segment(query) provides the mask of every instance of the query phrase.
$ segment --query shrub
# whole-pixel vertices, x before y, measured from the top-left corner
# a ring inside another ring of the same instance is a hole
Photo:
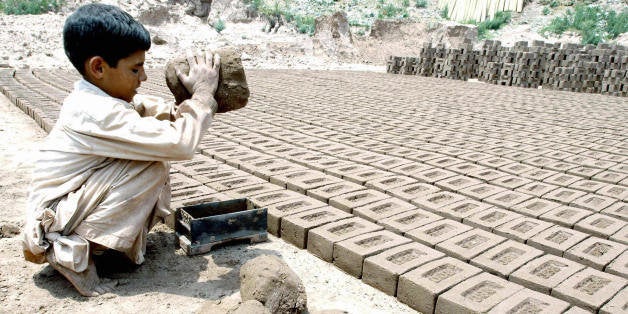
[[[219,20],[215,22],[213,26],[215,30],[219,33],[220,33],[226,28],[226,24],[225,23],[222,19],[217,19]]]
[[[621,34],[628,31],[628,9],[624,9],[620,14],[614,11],[609,11],[597,6],[577,5],[574,10],[569,9],[561,16],[555,18],[542,30],[542,34],[552,33],[560,35],[568,30],[572,30],[582,36],[582,44],[597,44],[606,40],[616,38]]]
[[[313,35],[315,30],[315,18],[311,16],[295,16],[294,20],[296,24],[296,28],[299,33]]]
[[[552,0],[549,4],[549,5],[551,8],[555,8],[559,6],[560,4],[558,0]]]
[[[486,38],[489,30],[498,30],[504,25],[510,22],[511,16],[511,12],[506,11],[504,12],[497,12],[493,18],[494,19],[486,20],[478,24],[477,23],[478,29],[478,38]]]
[[[41,14],[52,11],[56,11],[62,7],[64,0],[6,0],[4,1],[0,1],[0,9],[6,14],[16,15],[35,14]]]
[[[448,14],[449,14],[448,10],[448,6],[447,5],[441,10],[440,15],[441,17],[445,19],[448,19]]]
[[[406,8],[410,6],[410,0],[402,0],[402,6]]]
[[[547,15],[551,13],[551,11],[549,7],[544,7],[542,11],[543,16],[544,15]]]
[[[393,3],[389,3],[382,6],[381,7],[379,11],[378,17],[381,18],[394,18],[398,16],[403,16],[407,15],[405,8],[400,7],[396,7]]]
[[[418,8],[426,8],[428,4],[427,1],[428,0],[416,0],[415,3],[415,7]]]

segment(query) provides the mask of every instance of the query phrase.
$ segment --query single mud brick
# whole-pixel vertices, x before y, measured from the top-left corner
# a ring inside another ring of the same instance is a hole
[[[382,230],[357,236],[353,238],[334,243],[333,256],[333,264],[356,278],[360,278],[362,274],[362,267],[365,258],[379,253],[385,250],[410,242],[411,240],[386,230]]]
[[[399,166],[388,170],[399,174],[407,175],[411,175],[410,176],[415,173],[416,173],[430,169],[434,169],[434,167],[430,165],[425,164],[416,162],[412,162],[412,163],[405,165]]]
[[[493,195],[482,200],[485,202],[508,209],[510,209],[517,205],[522,203],[528,200],[533,198],[533,196],[524,193],[513,191],[506,191]]]
[[[488,311],[496,305],[525,288],[517,284],[509,282],[496,276],[486,273],[482,273],[478,275],[465,280],[439,296],[436,305],[435,313],[483,313]]]
[[[578,166],[564,161],[556,161],[558,162],[553,162],[548,164],[544,166],[544,169],[547,169],[562,173],[567,172],[571,174],[576,174]],[[571,170],[576,170],[576,172],[571,172]]]
[[[599,181],[612,184],[617,184],[628,177],[628,174],[609,170],[607,170],[593,176],[591,179],[597,181]]]
[[[571,248],[564,253],[564,257],[599,270],[603,270],[606,265],[607,265],[626,250],[626,245],[612,241],[600,239],[596,237],[591,237],[584,240]]]
[[[610,240],[625,244],[626,245],[628,245],[628,226],[626,226],[624,227],[616,233],[610,236]]]
[[[465,176],[461,175],[458,175],[448,178],[435,182],[435,185],[438,187],[448,191],[456,191],[472,186],[482,183],[482,181]]]
[[[242,165],[274,158],[274,156],[254,151],[246,154],[238,154],[234,156],[231,156],[227,159],[224,162],[231,166],[240,168]]]
[[[307,169],[302,170],[272,175],[270,177],[270,182],[281,186],[286,187],[288,182],[292,180],[297,180],[305,178],[310,178],[318,176],[323,175],[321,172],[313,170]]]
[[[417,268],[399,276],[399,280],[397,290],[397,296],[398,300],[406,304],[412,308],[423,313],[433,313],[435,308],[437,298],[441,294],[462,281],[480,273],[480,269],[450,257],[445,257],[420,266]]]
[[[515,205],[510,209],[516,212],[532,217],[538,217],[548,212],[557,207],[561,206],[561,204],[554,202],[537,198],[532,198],[524,202],[516,205]]]
[[[345,165],[337,167],[328,168],[325,172],[329,174],[337,177],[344,178],[348,175],[354,173],[377,169],[375,168],[367,165],[357,164],[354,164],[350,165]]]
[[[621,219],[624,221],[628,221],[628,203],[623,202],[619,202],[610,206],[602,211],[602,213],[616,218]]]
[[[361,191],[357,191],[344,194],[330,198],[329,203],[330,205],[350,213],[352,212],[354,208],[360,207],[374,202],[390,198],[391,197],[379,191],[371,190],[363,190]]]
[[[475,152],[467,154],[461,155],[460,154],[459,158],[470,161],[476,163],[481,160],[487,159],[490,158],[494,158],[494,156],[489,154],[476,152]]]
[[[509,276],[509,280],[522,285],[527,288],[547,294],[549,294],[553,288],[557,286],[562,282],[574,274],[585,268],[585,266],[570,260],[550,254],[546,254],[529,262],[514,272]]]
[[[556,174],[558,172],[550,170],[535,168],[531,170],[520,174],[522,177],[530,179],[536,181],[542,181],[546,178],[548,178]]]
[[[202,186],[196,186],[178,190],[176,191],[172,191],[171,196],[171,201],[174,202],[178,201],[197,197],[209,195],[217,192],[217,191],[206,186],[200,185]]]
[[[570,188],[583,191],[589,193],[595,193],[601,189],[610,185],[602,182],[601,182],[589,180],[580,180],[568,186],[568,188]]]
[[[240,178],[250,176],[250,174],[246,172],[236,169],[232,167],[228,167],[230,168],[205,173],[191,176],[196,180],[204,184],[230,179],[236,178]]]
[[[255,175],[265,180],[271,180],[271,177],[283,175],[296,172],[303,171],[307,170],[307,168],[303,166],[294,163],[288,162],[284,162],[274,166],[266,168],[262,168],[254,171]]]
[[[541,197],[546,194],[559,188],[560,187],[546,183],[539,182],[535,181],[522,186],[515,189],[515,191],[520,192],[531,195],[537,197]]]
[[[621,313],[625,313],[628,308],[628,288],[624,288],[618,293],[608,302],[600,309],[599,313],[602,314]]]
[[[255,161],[241,164],[239,168],[242,170],[256,175],[256,171],[262,169],[274,167],[277,167],[278,165],[282,165],[286,163],[283,159],[277,158],[273,158],[271,159],[267,159],[259,161]]]
[[[342,182],[342,179],[332,176],[323,174],[321,171],[317,176],[305,177],[301,177],[297,179],[290,179],[287,183],[287,188],[306,195],[306,191],[326,186],[337,183]]]
[[[546,199],[568,205],[577,199],[581,197],[586,195],[587,193],[580,191],[572,189],[566,188],[559,188],[543,195],[543,198]]]
[[[628,278],[628,251],[624,251],[623,253],[616,258],[607,266],[606,267],[604,271],[624,278]]]
[[[598,214],[596,213],[581,220],[575,224],[574,229],[598,236],[602,238],[608,238],[612,235],[620,230],[628,224],[620,219],[615,218],[602,214]]]
[[[430,160],[445,157],[447,156],[445,155],[433,152],[425,151],[418,151],[413,154],[409,154],[405,156],[405,158],[416,161],[420,162],[424,162]]]
[[[540,232],[549,228],[553,225],[548,222],[529,217],[520,217],[518,218],[506,223],[499,226],[494,229],[494,233],[498,234],[507,238],[524,243],[529,239]]]
[[[221,192],[240,188],[260,184],[268,182],[252,175],[248,175],[244,177],[231,178],[227,179],[213,182],[205,183],[205,185],[217,191]]]
[[[445,256],[445,254],[434,250],[426,246],[416,243],[409,243],[385,251],[377,255],[372,256],[365,259],[363,266],[362,280],[366,283],[390,295],[395,296],[397,288],[399,275],[403,274],[426,263],[436,260]]]
[[[574,207],[566,206],[559,206],[547,212],[539,217],[540,219],[555,223],[566,227],[571,228],[580,220],[593,214],[591,211],[584,209]]]
[[[511,240],[507,240],[507,241],[481,254],[470,261],[471,264],[479,267],[486,271],[499,276],[507,278],[511,273],[529,261],[543,255],[543,252],[525,244]]]
[[[513,175],[518,175],[524,172],[534,169],[534,167],[517,162],[512,162],[514,163],[507,164],[499,167],[498,170],[500,170]]]
[[[318,208],[283,217],[281,221],[280,233],[283,240],[289,242],[302,249],[306,248],[308,233],[309,230],[328,223],[351,217],[351,215],[347,213],[330,206],[327,206]]]
[[[529,289],[524,289],[509,297],[491,309],[488,313],[494,314],[511,313],[564,313],[571,305],[567,302],[558,299]]]
[[[376,223],[383,219],[402,213],[407,212],[416,208],[415,206],[407,202],[394,198],[390,198],[388,199],[382,200],[359,207],[353,209],[353,214],[357,216],[361,217],[370,221]]]
[[[433,222],[444,219],[440,216],[420,209],[416,209],[408,211],[380,220],[378,223],[383,226],[388,230],[401,234],[403,234],[408,231]]]
[[[368,188],[372,188],[384,192],[386,192],[396,188],[406,186],[410,184],[418,183],[416,180],[410,177],[399,175],[392,175],[394,176],[389,176],[372,180],[366,182],[365,186]]]
[[[306,194],[311,197],[324,202],[329,202],[329,199],[333,197],[348,193],[364,190],[367,189],[363,186],[352,182],[345,181],[332,184],[313,189],[308,190]]]
[[[628,199],[628,187],[616,185],[608,185],[595,192],[598,194],[614,198],[620,200],[627,201]]]
[[[492,230],[499,226],[515,219],[522,217],[520,214],[499,208],[496,207],[492,207],[483,211],[470,216],[466,218],[464,218],[463,223],[486,230],[487,231],[492,232]]]
[[[508,175],[507,173],[500,171],[492,169],[483,169],[481,170],[472,172],[468,174],[470,176],[477,179],[487,182],[491,181],[504,176]]]
[[[581,177],[567,174],[563,173],[558,173],[556,174],[551,176],[544,179],[543,182],[544,182],[559,186],[566,187],[582,179]]]
[[[591,314],[591,311],[588,311],[576,306],[571,306],[567,311],[562,314]]]
[[[249,198],[256,195],[271,192],[283,190],[280,186],[266,182],[264,183],[256,184],[229,190],[224,191],[225,194],[229,195],[233,198]]]
[[[333,258],[334,243],[355,237],[363,234],[382,230],[383,227],[358,217],[354,217],[330,223],[324,225],[310,230],[308,234],[307,248],[310,253],[328,262],[332,262]]]
[[[370,164],[370,165],[383,170],[390,171],[395,168],[413,163],[415,163],[412,161],[407,159],[396,157],[388,157],[371,163]]]
[[[170,186],[172,191],[176,191],[178,190],[199,186],[203,184],[198,181],[193,179],[183,174],[180,173],[170,174]]]
[[[449,218],[453,219],[457,221],[461,221],[465,218],[475,214],[493,207],[492,205],[469,199],[449,204],[445,206],[438,208],[438,214],[443,216]]]
[[[571,203],[571,206],[587,209],[595,212],[599,212],[617,202],[617,200],[613,198],[592,194],[588,194],[584,196],[577,199]]]
[[[334,168],[341,166],[344,166],[353,165],[354,163],[350,161],[337,158],[329,156],[322,159],[314,162],[310,162],[307,166],[311,168],[319,171],[326,172],[327,169]]]
[[[441,208],[450,204],[468,199],[464,196],[459,194],[445,191],[441,191],[433,194],[423,195],[409,201],[418,207],[429,211],[436,212]]]
[[[473,258],[487,250],[507,240],[505,238],[485,231],[480,229],[473,229],[464,233],[460,234],[440,243],[436,244],[436,249],[444,252],[451,256],[467,261]]]
[[[219,147],[211,151],[204,150],[204,154],[210,154],[216,161],[225,162],[235,157],[241,156],[245,156],[256,153],[255,151],[245,147],[238,146],[234,147]]]
[[[471,226],[465,225],[455,221],[446,219],[433,222],[411,230],[407,231],[404,235],[418,242],[431,247],[435,247],[435,245],[451,238],[457,235],[473,229]]]
[[[534,236],[528,240],[527,244],[542,250],[553,255],[562,256],[565,251],[589,237],[588,235],[579,231],[558,226],[554,226],[547,229]]]
[[[373,168],[373,169],[361,171],[353,173],[348,174],[342,177],[345,179],[352,182],[363,185],[368,181],[380,178],[387,178],[395,175],[394,173]]]
[[[299,199],[304,196],[300,194],[292,191],[284,190],[274,191],[256,195],[250,198],[251,200],[256,207],[260,208],[264,208],[269,206],[269,205],[289,200]]]
[[[477,163],[484,166],[492,168],[498,168],[508,164],[512,163],[512,160],[504,158],[498,157],[490,157],[492,158],[488,158],[480,160]]]
[[[267,231],[274,235],[280,237],[281,223],[281,219],[286,216],[296,214],[308,210],[324,207],[328,204],[303,196],[301,197],[286,201],[273,204],[266,206],[267,210]]]
[[[472,172],[478,171],[483,169],[487,169],[488,168],[477,164],[476,164],[469,162],[463,162],[450,166],[449,166],[445,169],[464,175],[466,175]]]
[[[225,112],[238,109],[247,105],[249,95],[249,91],[244,70],[239,54],[234,48],[223,48],[214,52],[221,56],[218,87],[214,96],[218,105],[218,112]],[[167,86],[175,97],[176,103],[179,104],[192,96],[182,84],[178,78],[175,69],[179,69],[183,74],[188,74],[190,68],[185,57],[178,57],[169,61],[166,67],[165,74]]]
[[[451,171],[446,170],[437,168],[434,168],[411,174],[412,177],[422,182],[433,184],[436,182],[456,175],[456,173]]]
[[[472,198],[480,201],[488,197],[502,192],[507,191],[507,189],[493,185],[484,183],[482,184],[476,185],[466,188],[457,191],[462,194]]]
[[[446,156],[447,157],[443,157],[429,160],[424,163],[440,168],[444,168],[458,164],[464,162],[464,160],[452,157]]]
[[[506,188],[507,189],[513,190],[520,187],[530,183],[533,182],[532,180],[513,175],[507,175],[490,181],[489,183],[495,185]]]
[[[620,277],[590,268],[585,268],[564,281],[552,290],[551,295],[566,301],[590,311],[597,311],[619,291],[626,286],[626,280]]]
[[[388,190],[387,193],[393,196],[401,199],[405,201],[409,201],[420,196],[435,193],[441,191],[435,186],[430,184],[424,183],[415,183]]]

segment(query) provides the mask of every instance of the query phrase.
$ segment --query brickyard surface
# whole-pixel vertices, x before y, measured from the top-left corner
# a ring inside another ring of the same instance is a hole
[[[621,97],[509,87],[443,79],[362,72],[246,70],[252,97],[245,109],[217,115],[192,161],[172,162],[172,208],[209,201],[248,197],[258,206],[268,208],[269,232],[331,263],[419,311],[443,313],[524,311],[550,313],[581,310],[604,313],[620,313],[628,308],[628,250],[628,101]],[[65,70],[20,70],[0,69],[0,90],[48,132],[56,120],[63,98],[70,92],[77,75]],[[151,70],[140,92],[171,99],[160,70]]]

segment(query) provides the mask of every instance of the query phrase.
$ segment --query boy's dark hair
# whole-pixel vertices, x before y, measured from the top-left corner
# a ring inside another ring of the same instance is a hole
[[[115,68],[119,60],[127,57],[139,50],[147,51],[151,47],[150,34],[146,29],[130,15],[119,8],[111,5],[93,3],[82,6],[67,18],[63,31],[63,37],[65,53],[77,70],[83,75],[85,75],[84,62],[94,56],[100,56],[106,61],[108,65]]]

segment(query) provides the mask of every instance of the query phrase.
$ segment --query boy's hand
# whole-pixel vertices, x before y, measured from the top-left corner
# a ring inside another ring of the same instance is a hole
[[[199,96],[203,99],[208,98],[212,100],[218,85],[220,62],[220,56],[211,52],[200,52],[195,55],[190,51],[187,52],[187,60],[190,67],[189,75],[186,75],[176,68],[176,74],[186,89],[194,96]]]

